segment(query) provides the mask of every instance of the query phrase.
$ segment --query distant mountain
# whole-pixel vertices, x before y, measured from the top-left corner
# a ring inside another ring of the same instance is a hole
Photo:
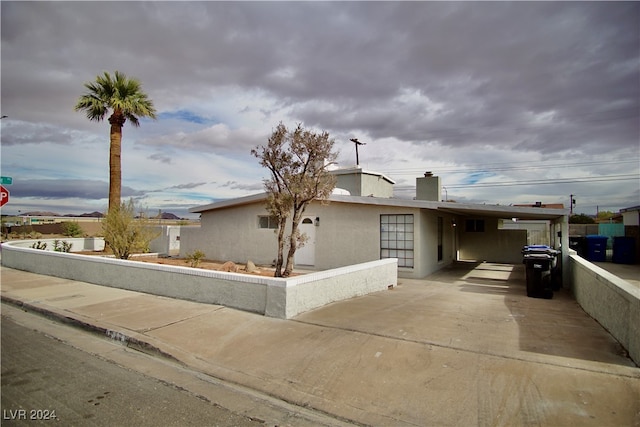
[[[31,212],[28,212],[22,213],[19,215],[24,216],[53,216],[57,217],[60,216],[59,214],[51,212],[35,211]]]
[[[181,218],[172,213],[164,212],[162,213],[161,213],[160,217],[156,216],[155,219],[177,220],[178,220],[182,219]]]
[[[104,214],[100,212],[95,211],[91,213],[84,213],[80,215],[77,216],[79,217],[87,217],[100,218],[104,217]]]
[[[79,215],[75,214],[69,214],[61,215],[56,213],[50,212],[32,211],[34,212],[26,212],[21,214],[21,216],[33,216],[64,217],[75,217],[98,218],[103,218],[104,214],[100,212],[96,211],[89,213],[84,213]],[[153,217],[153,219],[174,220],[180,220],[181,218],[172,213],[167,212],[163,212],[160,216]]]

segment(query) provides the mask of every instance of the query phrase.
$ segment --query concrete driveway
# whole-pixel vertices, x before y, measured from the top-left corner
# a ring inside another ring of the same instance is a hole
[[[353,356],[354,375],[343,368],[342,388],[352,383],[359,390],[361,404],[373,412],[391,413],[399,419],[420,425],[548,425],[552,426],[591,425],[607,426],[640,424],[640,372],[617,341],[579,307],[566,290],[556,293],[553,300],[526,298],[524,269],[522,265],[459,263],[422,280],[401,279],[396,289],[330,305],[296,317],[296,321],[341,330],[370,343]],[[362,371],[359,361],[365,357],[378,360],[375,369]],[[412,408],[412,417],[402,409]]]
[[[399,286],[394,290],[330,305],[297,317],[298,321],[333,327],[442,347],[498,356],[566,365],[567,361],[557,357],[576,359],[572,363],[591,361],[627,366],[635,366],[618,342],[582,310],[566,289],[556,292],[551,300],[526,298],[524,265],[462,262],[421,280],[399,279]]]

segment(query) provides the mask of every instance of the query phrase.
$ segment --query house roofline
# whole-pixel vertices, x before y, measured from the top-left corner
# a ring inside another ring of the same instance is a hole
[[[189,213],[200,213],[211,210],[215,210],[224,208],[256,203],[267,199],[268,195],[264,193],[255,194],[238,198],[228,199],[212,203],[207,205],[197,206],[189,209]]]
[[[333,194],[327,199],[331,202],[379,206],[400,207],[437,210],[447,213],[464,216],[487,216],[503,218],[534,219],[555,219],[569,215],[569,209],[519,207],[498,205],[465,204],[450,202],[441,202],[405,199],[338,195]],[[266,201],[268,193],[261,193],[227,200],[188,209],[192,213],[200,213],[208,211],[251,204]]]
[[[640,205],[631,207],[628,208],[620,209],[620,213],[631,212],[636,211],[640,211]]]

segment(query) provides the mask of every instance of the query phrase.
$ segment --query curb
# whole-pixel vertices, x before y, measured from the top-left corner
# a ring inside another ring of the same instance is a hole
[[[182,361],[170,354],[162,350],[158,347],[144,340],[139,339],[121,330],[116,330],[106,327],[97,325],[93,322],[84,321],[77,317],[70,316],[56,310],[49,309],[4,295],[0,299],[4,303],[6,303],[26,311],[34,313],[49,319],[55,321],[84,330],[120,343],[129,348],[148,354],[161,357],[183,366],[187,366]]]

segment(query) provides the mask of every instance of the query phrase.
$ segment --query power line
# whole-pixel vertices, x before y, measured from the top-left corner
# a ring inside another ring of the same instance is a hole
[[[524,185],[543,185],[558,184],[581,183],[619,181],[640,180],[640,174],[626,174],[622,175],[615,175],[596,177],[581,177],[571,178],[549,179],[540,180],[520,181],[501,182],[473,184],[454,184],[445,186],[449,189],[470,188],[493,187]]]
[[[532,164],[531,161],[525,162],[510,162],[487,164],[490,167],[472,168],[465,166],[461,166],[447,169],[429,168],[416,168],[388,169],[383,172],[390,175],[413,175],[422,172],[426,169],[436,171],[440,174],[445,173],[451,174],[505,171],[532,170],[562,168],[568,168],[588,166],[601,166],[613,164],[618,165],[628,163],[639,163],[640,159],[633,159],[615,160],[568,163],[546,164],[542,163]],[[497,166],[493,167],[490,165],[516,165],[520,163],[527,164],[522,166]]]

